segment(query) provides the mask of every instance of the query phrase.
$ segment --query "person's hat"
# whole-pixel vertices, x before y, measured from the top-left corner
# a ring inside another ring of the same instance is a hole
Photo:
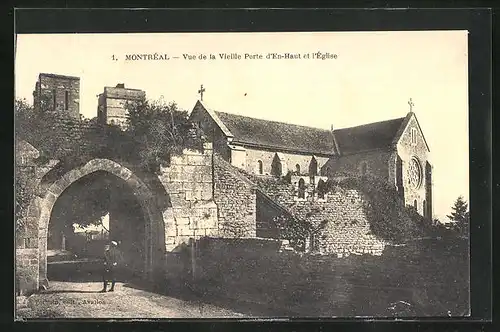
[[[115,241],[111,241],[111,244],[115,246],[116,246],[119,244]]]

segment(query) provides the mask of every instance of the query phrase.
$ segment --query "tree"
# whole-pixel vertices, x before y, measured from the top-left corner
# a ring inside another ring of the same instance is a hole
[[[454,229],[462,235],[468,236],[469,232],[469,226],[470,220],[468,208],[468,204],[463,197],[464,196],[459,196],[454,203],[452,207],[452,212],[447,216],[450,220],[454,222]]]
[[[180,110],[175,102],[166,103],[162,100],[150,101],[143,99],[137,102],[131,102],[127,104],[128,115],[128,119],[126,132],[135,144],[140,156],[140,163],[143,168],[154,172],[158,172],[161,164],[168,164],[171,155],[180,155],[185,148],[197,150],[201,150],[203,146],[201,136],[201,131],[190,122],[186,111]]]

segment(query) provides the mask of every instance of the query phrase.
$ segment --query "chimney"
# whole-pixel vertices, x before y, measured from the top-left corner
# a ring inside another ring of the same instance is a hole
[[[124,83],[120,83],[116,85],[116,88],[125,88],[125,84]]]

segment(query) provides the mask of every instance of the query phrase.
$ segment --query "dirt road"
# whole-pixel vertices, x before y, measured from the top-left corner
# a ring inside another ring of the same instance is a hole
[[[22,318],[156,318],[247,318],[249,315],[193,300],[180,299],[150,292],[132,287],[122,283],[117,283],[114,292],[100,293],[103,284],[99,282],[66,282],[52,281],[48,290],[28,297],[27,306],[17,310],[17,317]]]

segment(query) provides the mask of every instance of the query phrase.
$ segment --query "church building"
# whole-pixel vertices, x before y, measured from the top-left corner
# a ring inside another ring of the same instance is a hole
[[[315,176],[321,174],[321,169],[329,159],[339,153],[335,143],[335,138],[332,131],[321,129],[253,118],[234,114],[215,111],[207,107],[204,102],[198,101],[195,106],[190,116],[191,121],[197,124],[203,131],[209,140],[213,142],[214,152],[222,156],[234,166],[253,174],[283,176],[290,172],[295,175],[306,175]]]
[[[322,180],[347,175],[376,177],[393,185],[406,205],[413,206],[423,217],[432,218],[432,168],[429,158],[430,150],[416,116],[412,110],[404,117],[347,128],[328,130],[259,119],[216,111],[207,107],[206,102],[198,101],[190,114],[190,119],[201,128],[209,141],[213,142],[213,151],[234,166],[248,173],[258,176],[284,176],[291,172],[293,185],[300,186],[317,185]],[[299,193],[304,191],[297,188]]]

